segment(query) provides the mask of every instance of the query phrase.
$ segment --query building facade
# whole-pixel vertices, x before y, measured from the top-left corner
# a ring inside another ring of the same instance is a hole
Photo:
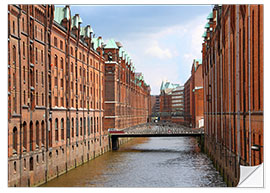
[[[112,39],[110,39],[104,48],[105,66],[105,111],[105,121],[104,125],[105,129],[113,128],[116,129],[122,129],[127,128],[132,126],[149,122],[150,117],[151,113],[150,108],[150,86],[145,83],[142,73],[136,73],[134,66],[129,55],[123,48],[120,42],[116,42]]]
[[[105,152],[109,149],[108,133],[104,125],[105,98],[105,84],[106,74],[105,69],[108,65],[108,59],[105,53],[105,45],[101,37],[93,38],[93,30],[90,25],[82,25],[82,19],[79,14],[72,15],[69,6],[61,7],[56,7],[52,5],[8,5],[8,12],[8,186],[36,186],[56,177],[65,172]],[[117,78],[121,77],[116,83],[120,91],[128,83],[133,84],[127,88],[133,92],[122,91],[121,94],[117,91],[118,100],[122,106],[117,106],[117,111],[128,115],[126,120],[122,119],[117,122],[120,128],[146,122],[149,115],[147,110],[148,106],[150,87],[141,79],[135,84],[136,79],[134,71],[129,73],[131,67],[126,67],[128,78],[125,77],[125,73],[120,73],[124,66],[119,66]],[[127,60],[120,60],[119,65],[125,65]],[[126,97],[125,92],[131,96]],[[129,104],[125,102],[128,98]]]
[[[202,126],[198,123],[203,120],[203,86],[202,67],[201,63],[202,64],[201,60],[193,60],[191,71],[191,74],[189,78],[184,85],[185,97],[185,124],[193,128],[198,128]]]
[[[218,6],[216,5],[208,17],[208,21],[205,27],[206,31],[203,35],[204,39],[202,52],[203,59],[202,63],[203,67],[204,95],[205,145],[206,150],[213,159],[216,166],[221,172],[227,182],[233,186],[237,185],[239,177],[239,165],[255,166],[263,162],[263,59],[263,5],[228,5]]]
[[[183,124],[184,122],[184,86],[178,86],[172,90],[170,96],[171,94],[171,122],[175,123],[179,123]]]

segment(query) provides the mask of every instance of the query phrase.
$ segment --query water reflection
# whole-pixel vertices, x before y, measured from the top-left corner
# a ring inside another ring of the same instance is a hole
[[[45,184],[44,187],[75,187],[73,186],[82,187],[167,187],[219,187],[226,186],[221,177],[213,167],[211,162],[207,156],[200,152],[195,138],[187,137],[171,138],[137,138],[128,143],[123,145],[118,151],[113,152],[109,152],[67,173]]]

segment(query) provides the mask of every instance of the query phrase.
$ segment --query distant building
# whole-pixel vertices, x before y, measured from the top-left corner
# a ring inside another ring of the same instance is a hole
[[[178,86],[172,90],[170,94],[171,96],[171,121],[174,123],[184,123],[184,86]]]
[[[160,92],[160,120],[163,121],[168,121],[177,123],[181,122],[182,124],[184,121],[184,87],[179,85],[180,84],[174,84],[167,81],[165,82],[163,81],[161,85]]]
[[[158,95],[152,95],[151,98],[151,105],[152,113],[152,117],[155,116],[155,117],[159,117],[160,109],[160,96]]]
[[[191,70],[191,75],[189,79],[186,82],[184,86],[185,94],[185,108],[184,113],[185,121],[186,125],[190,126],[194,128],[198,128],[199,126],[199,121],[203,119],[203,89],[202,68],[202,64],[201,60],[193,60],[193,62]]]

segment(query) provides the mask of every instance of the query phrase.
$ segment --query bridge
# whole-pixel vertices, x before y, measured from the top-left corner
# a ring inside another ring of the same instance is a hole
[[[204,129],[194,129],[183,126],[175,125],[164,125],[160,124],[162,125],[145,125],[137,127],[130,128],[122,130],[110,130],[109,133],[111,137],[111,141],[112,149],[115,150],[119,149],[119,145],[118,138],[122,138],[126,137],[130,138],[135,137],[200,137],[205,134],[204,133]]]

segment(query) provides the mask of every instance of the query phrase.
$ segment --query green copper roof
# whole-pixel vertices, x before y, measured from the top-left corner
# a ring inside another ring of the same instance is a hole
[[[106,45],[105,48],[114,49],[118,49],[118,47],[115,41],[113,40],[115,39],[110,39]]]
[[[79,23],[82,23],[83,22],[79,15],[76,15],[72,17],[71,22],[71,27],[73,28],[74,27],[78,28],[79,27]]]
[[[172,89],[176,88],[180,86],[179,84],[174,84],[167,81],[165,83],[163,80],[160,88],[161,91],[167,89]]]
[[[210,28],[209,22],[208,24],[207,22],[204,28],[207,28],[205,29]]]
[[[203,38],[207,36],[206,32],[205,30],[202,36]]]
[[[87,27],[81,27],[80,30],[80,35],[84,37],[90,37],[91,35],[92,32],[93,34],[93,31],[91,27],[90,26],[90,25],[85,26]]]
[[[98,38],[92,38],[91,42],[93,43],[93,48],[96,50],[98,46]]]
[[[61,24],[61,23],[64,18],[69,19],[69,11],[68,7],[55,7],[54,14],[54,19],[57,23]]]
[[[213,19],[213,12],[212,12],[208,15],[207,19]]]

